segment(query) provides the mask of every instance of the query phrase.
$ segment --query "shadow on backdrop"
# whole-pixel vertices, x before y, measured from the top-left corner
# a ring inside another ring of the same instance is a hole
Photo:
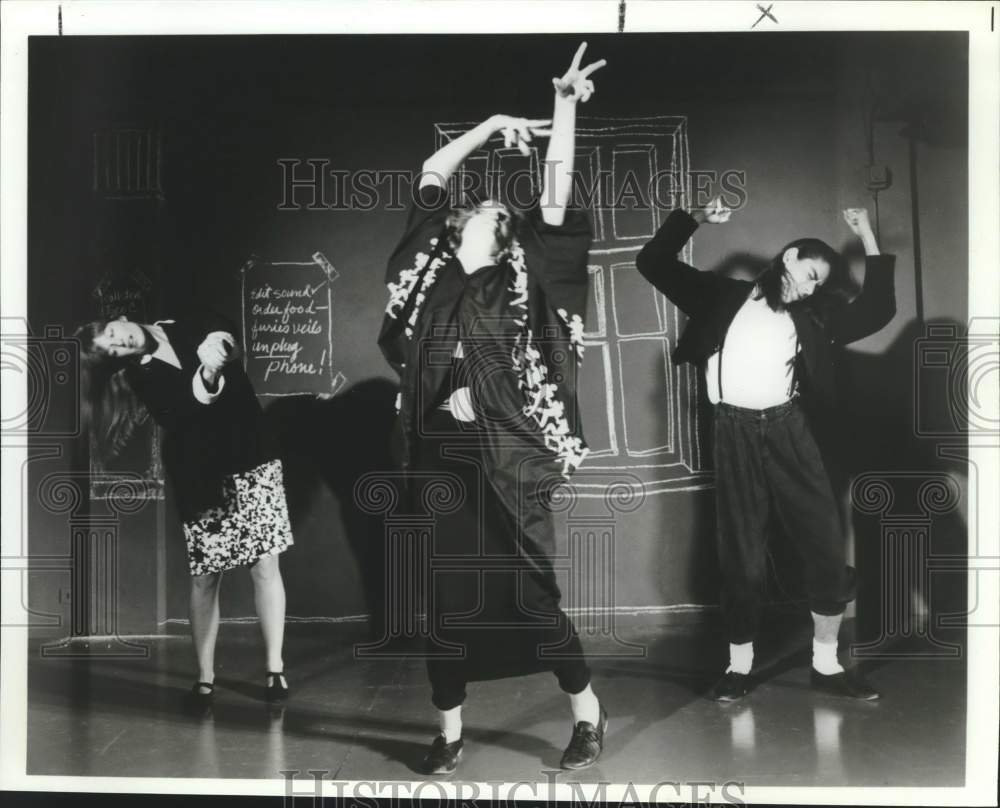
[[[328,400],[309,396],[297,396],[278,399],[267,410],[267,418],[282,447],[282,461],[285,468],[287,498],[293,528],[308,518],[316,498],[317,484],[325,485],[338,501],[345,540],[361,572],[364,598],[371,619],[369,625],[372,636],[381,638],[385,623],[385,543],[382,517],[363,512],[354,501],[354,485],[360,477],[369,472],[394,470],[394,464],[390,454],[390,433],[396,416],[394,403],[399,386],[381,377],[359,382]],[[330,540],[334,541],[339,526],[330,525]]]

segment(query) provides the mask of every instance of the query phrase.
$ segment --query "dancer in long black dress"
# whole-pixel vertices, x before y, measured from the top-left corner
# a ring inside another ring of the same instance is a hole
[[[590,686],[590,672],[575,628],[559,607],[560,593],[553,570],[554,532],[548,503],[553,483],[569,477],[587,453],[576,411],[576,371],[579,364],[587,288],[587,256],[592,239],[588,219],[579,211],[566,209],[572,188],[576,105],[595,91],[590,76],[604,60],[580,68],[585,42],[564,76],[557,79],[551,132],[542,128],[551,122],[495,115],[452,141],[425,161],[419,204],[414,208],[405,235],[390,259],[386,279],[391,294],[378,344],[401,377],[398,428],[404,470],[437,475],[461,486],[462,502],[454,512],[437,515],[429,618],[434,649],[460,649],[460,658],[428,654],[427,667],[441,728],[425,758],[425,771],[438,774],[454,771],[463,747],[461,712],[467,682],[553,670],[570,701],[575,726],[561,766],[576,769],[592,764],[601,752],[608,716]],[[494,200],[458,209],[449,208],[448,181],[469,155],[497,132],[527,155],[533,136],[550,135],[541,200],[523,217]]]

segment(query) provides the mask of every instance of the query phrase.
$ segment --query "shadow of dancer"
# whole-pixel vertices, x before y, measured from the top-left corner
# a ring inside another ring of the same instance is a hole
[[[385,379],[375,378],[362,381],[329,399],[306,396],[281,398],[268,408],[267,416],[281,443],[288,503],[293,526],[301,524],[308,519],[315,502],[317,483],[325,485],[338,501],[344,538],[360,570],[371,637],[378,638],[384,634],[385,602],[384,579],[385,549],[383,521],[380,517],[363,512],[354,501],[354,487],[359,478],[370,472],[390,471],[395,467],[390,452],[390,436],[395,416],[395,400],[399,386]],[[337,542],[337,527],[331,524],[327,540]]]

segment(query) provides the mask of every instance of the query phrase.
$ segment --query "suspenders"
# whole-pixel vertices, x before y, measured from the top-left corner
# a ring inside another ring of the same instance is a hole
[[[789,398],[794,397],[797,388],[796,379],[796,370],[797,360],[800,349],[800,341],[797,330],[795,330],[796,338],[792,359],[792,370],[790,377],[788,392]],[[727,327],[727,334],[723,336],[722,340],[718,346],[717,371],[718,403],[724,403],[722,376],[723,355],[725,342],[728,331]]]
[[[717,379],[719,403],[723,403],[722,369],[723,351],[725,339],[719,345],[718,353],[717,368]]]

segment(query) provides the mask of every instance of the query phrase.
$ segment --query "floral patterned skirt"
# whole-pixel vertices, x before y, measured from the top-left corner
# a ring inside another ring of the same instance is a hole
[[[222,505],[205,510],[192,520],[183,523],[191,576],[205,575],[255,563],[259,558],[281,553],[293,543],[284,489],[281,460],[275,459],[247,471],[225,477]]]

